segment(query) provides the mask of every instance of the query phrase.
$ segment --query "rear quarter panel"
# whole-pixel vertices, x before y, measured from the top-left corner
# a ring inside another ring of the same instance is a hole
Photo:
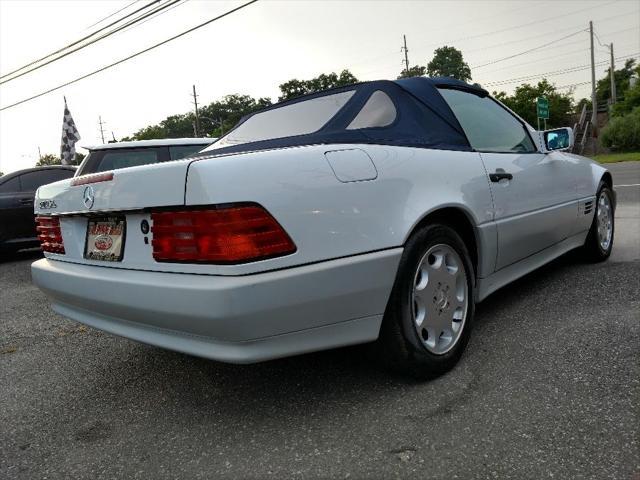
[[[495,260],[495,235],[492,222],[493,212],[488,180],[478,153],[368,145],[317,145],[218,157],[195,161],[189,166],[185,201],[186,205],[204,205],[250,201],[260,203],[278,220],[296,243],[297,252],[288,256],[243,265],[214,267],[218,272],[228,274],[243,274],[315,262],[401,246],[419,221],[430,212],[446,206],[457,207],[465,212],[474,225],[485,228],[481,249]],[[364,150],[370,156],[378,172],[377,179],[343,183],[338,180],[325,157],[325,152],[354,149]]]

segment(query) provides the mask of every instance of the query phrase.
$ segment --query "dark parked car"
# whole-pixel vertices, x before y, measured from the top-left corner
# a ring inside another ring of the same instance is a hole
[[[217,140],[216,138],[179,138],[177,139],[160,139],[120,142],[94,146],[82,146],[90,152],[79,167],[76,175],[83,175],[101,172],[174,160],[178,160],[200,151]]]
[[[77,168],[73,166],[47,166],[21,170],[0,177],[0,252],[12,252],[20,249],[39,246],[34,219],[34,201],[35,191],[42,185],[73,177]]]

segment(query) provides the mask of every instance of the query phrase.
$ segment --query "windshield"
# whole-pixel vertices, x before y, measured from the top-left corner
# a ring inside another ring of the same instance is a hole
[[[285,105],[254,114],[230,133],[203,151],[207,151],[234,145],[271,139],[310,134],[319,130],[345,105],[356,91],[350,90],[344,92],[327,95]]]

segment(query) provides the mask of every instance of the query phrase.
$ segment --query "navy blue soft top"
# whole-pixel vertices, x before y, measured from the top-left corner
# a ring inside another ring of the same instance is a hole
[[[484,97],[488,93],[479,87],[447,77],[414,77],[393,81],[383,80],[366,82],[332,89],[299,97],[288,101],[278,103],[267,108],[243,117],[234,129],[252,116],[262,112],[325,95],[354,90],[356,91],[343,107],[319,130],[308,134],[251,142],[224,147],[192,155],[192,157],[205,156],[305,145],[347,143],[390,145],[466,151],[472,150],[466,137],[454,114],[438,91],[437,87],[464,90]],[[372,94],[378,90],[385,92],[393,102],[397,111],[397,116],[393,123],[387,126],[353,130],[346,128],[359,112]]]

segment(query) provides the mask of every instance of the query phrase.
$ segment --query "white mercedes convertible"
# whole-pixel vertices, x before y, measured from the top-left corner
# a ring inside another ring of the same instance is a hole
[[[33,281],[51,298],[55,311],[80,323],[149,344],[225,362],[247,363],[371,341],[377,356],[393,367],[421,377],[440,374],[455,365],[469,339],[476,304],[496,290],[570,250],[581,247],[588,258],[600,262],[609,256],[613,245],[615,196],[610,173],[592,160],[568,153],[573,141],[571,128],[538,132],[479,87],[443,77],[366,82],[297,98],[247,116],[228,134],[199,154],[185,159],[83,175],[41,187],[34,202],[44,258],[32,264]]]

